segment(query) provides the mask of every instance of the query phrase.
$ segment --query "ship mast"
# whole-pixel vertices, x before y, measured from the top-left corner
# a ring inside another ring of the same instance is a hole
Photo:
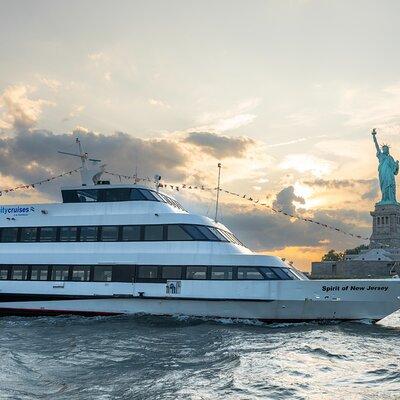
[[[216,201],[215,218],[214,217],[215,222],[217,222],[218,214],[219,201],[220,187],[220,183],[221,167],[221,163],[218,163],[218,177],[217,190]]]
[[[76,138],[76,142],[78,149],[79,154],[71,153],[70,152],[58,151],[58,153],[71,156],[78,157],[81,159],[81,172],[82,186],[89,186],[95,184],[97,184],[104,170],[105,165],[99,165],[102,160],[89,158],[88,153],[84,152],[82,144],[78,137]],[[87,161],[91,162],[90,168],[88,168]]]

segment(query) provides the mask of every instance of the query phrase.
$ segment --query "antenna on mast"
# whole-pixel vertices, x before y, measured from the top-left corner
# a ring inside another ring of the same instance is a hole
[[[219,222],[217,221],[218,215],[219,197],[220,191],[220,184],[221,166],[222,166],[221,163],[218,163],[218,180],[217,189],[216,204],[215,215],[215,219],[214,217],[215,222]]]
[[[79,154],[72,153],[68,152],[60,151],[57,153],[81,158],[81,171],[82,185],[84,186],[96,184],[98,183],[101,176],[104,171],[105,164],[101,165],[98,165],[102,160],[89,158],[88,153],[84,152],[83,147],[79,138],[76,138],[76,143],[78,146]],[[91,168],[89,169],[87,165],[87,161],[91,161]]]

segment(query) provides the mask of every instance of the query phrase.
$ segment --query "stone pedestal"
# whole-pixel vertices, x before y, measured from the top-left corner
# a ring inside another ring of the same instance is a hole
[[[376,204],[374,211],[370,213],[373,218],[373,231],[370,240],[370,249],[379,248],[400,248],[400,204],[394,204],[382,205]]]

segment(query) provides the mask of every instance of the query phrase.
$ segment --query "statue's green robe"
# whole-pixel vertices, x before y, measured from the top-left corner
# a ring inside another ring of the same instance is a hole
[[[398,172],[398,165],[390,154],[386,154],[382,152],[378,152],[377,155],[379,161],[379,165],[378,169],[380,186],[382,194],[382,200],[378,203],[383,204],[396,204],[396,189],[395,176]]]

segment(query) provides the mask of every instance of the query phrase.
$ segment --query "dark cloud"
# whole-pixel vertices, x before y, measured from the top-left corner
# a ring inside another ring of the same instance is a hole
[[[289,186],[280,191],[276,196],[276,198],[273,204],[273,208],[280,209],[286,212],[294,214],[296,210],[293,202],[297,202],[302,204],[306,204],[304,198],[295,195],[293,186]]]
[[[372,179],[368,190],[361,195],[362,199],[369,200],[374,200],[378,197],[379,189],[380,189],[378,179]]]
[[[92,157],[101,159],[107,165],[106,169],[120,173],[132,175],[137,165],[139,175],[152,177],[156,173],[162,174],[167,171],[169,179],[183,180],[185,173],[185,165],[188,160],[187,155],[175,142],[164,139],[152,139],[146,140],[134,137],[120,132],[110,135],[102,135],[89,132],[77,131],[71,134],[55,134],[49,131],[41,130],[18,132],[13,136],[0,139],[0,173],[27,183],[47,177],[51,174],[76,168],[80,165],[79,159],[58,154],[57,150],[61,150],[76,153],[77,149],[75,143],[76,134],[80,137],[85,148]],[[55,194],[53,187],[59,185],[44,185],[37,188],[53,195]],[[67,182],[78,182],[77,177],[71,177]]]
[[[322,187],[332,189],[349,188],[353,187],[357,184],[365,184],[370,185],[376,179],[360,179],[356,180],[350,179],[334,179],[330,180],[320,179],[316,179],[311,181],[304,181],[303,184],[313,187]]]
[[[309,222],[291,219],[284,215],[277,213],[273,213],[268,209],[260,207],[249,209],[244,213],[242,209],[238,210],[235,206],[221,206],[222,222],[232,229],[243,242],[254,250],[274,250],[288,246],[302,246],[319,247],[328,240],[330,246],[337,249],[344,249],[354,247],[365,242]],[[295,215],[303,216],[340,229],[346,232],[360,234],[365,237],[369,237],[370,233],[371,217],[368,212],[351,209],[323,210],[314,211],[312,215],[304,210],[295,208],[293,202],[304,204],[305,202],[303,198],[295,195],[293,186],[289,186],[277,193],[273,206]]]
[[[244,243],[254,250],[273,250],[289,246],[303,246],[320,247],[323,242],[329,240],[329,246],[338,249],[344,249],[354,247],[365,242],[344,235],[335,231],[329,230],[318,225],[298,220],[292,221],[286,216],[279,214],[272,214],[268,211],[260,208],[245,212],[234,212],[234,210],[223,210],[223,217],[222,222],[228,226]],[[342,216],[340,210],[333,216],[329,212],[319,211],[312,217],[320,222],[334,226],[349,232],[369,236],[370,230],[357,225],[362,221],[344,222],[345,215],[350,210],[346,210]]]
[[[243,156],[250,146],[254,145],[256,143],[253,139],[245,137],[231,137],[208,132],[193,132],[188,134],[184,141],[186,142],[202,148],[202,150],[216,158],[222,159],[228,157],[239,157]]]

